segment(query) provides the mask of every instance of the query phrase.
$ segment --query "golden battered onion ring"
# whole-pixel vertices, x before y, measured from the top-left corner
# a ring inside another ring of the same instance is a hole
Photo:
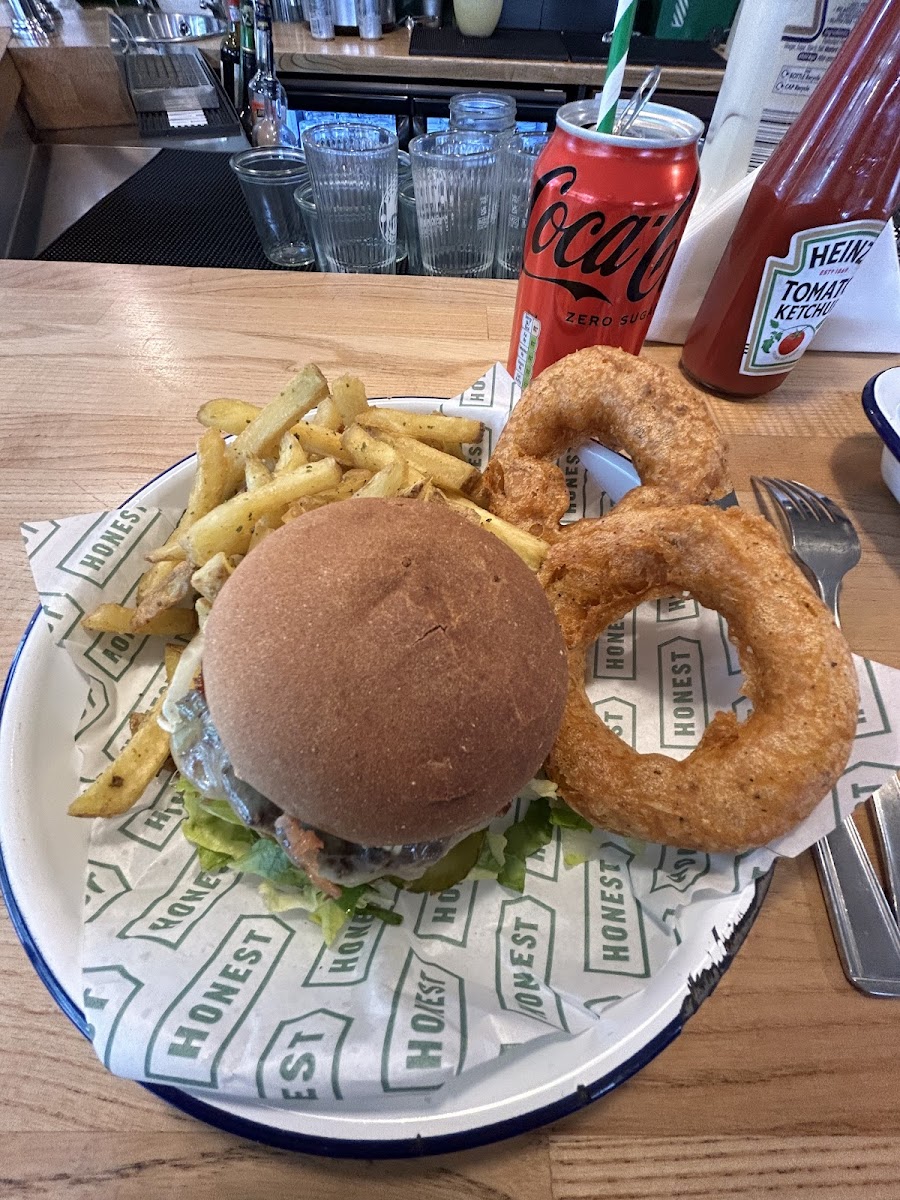
[[[569,693],[561,727],[546,768],[568,803],[596,826],[644,839],[708,851],[736,851],[764,844],[801,822],[832,787],[847,763],[857,723],[858,686],[850,651],[833,620],[781,546],[777,533],[762,519],[734,509],[696,506],[655,508],[627,502],[602,520],[583,520],[568,526],[550,549],[540,576],[562,627],[569,652]],[[641,602],[684,592],[725,617],[745,675],[744,691],[754,708],[743,724],[730,712],[717,712],[696,748],[681,762],[660,754],[638,754],[600,721],[587,698],[584,686],[585,651],[606,627]]]
[[[702,503],[726,494],[731,488],[727,475],[725,442],[700,392],[668,370],[616,348],[597,346],[579,350],[544,370],[515,406],[486,467],[484,478],[487,499],[492,512],[544,538],[553,539],[570,502],[564,478],[555,461],[561,453],[595,439],[612,449],[629,453],[643,484],[663,488],[668,504]]]

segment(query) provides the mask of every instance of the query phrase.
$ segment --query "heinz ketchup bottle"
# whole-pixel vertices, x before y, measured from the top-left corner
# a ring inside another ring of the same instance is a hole
[[[730,396],[750,397],[774,390],[786,377],[840,297],[900,200],[900,0],[872,0],[794,123],[762,168],[686,339],[680,365],[693,380],[709,390]]]

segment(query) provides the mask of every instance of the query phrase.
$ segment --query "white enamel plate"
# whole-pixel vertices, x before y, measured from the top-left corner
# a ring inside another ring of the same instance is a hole
[[[149,1090],[211,1125],[276,1146],[326,1155],[370,1158],[443,1153],[505,1138],[561,1117],[604,1095],[643,1067],[680,1033],[686,1021],[714,988],[754,921],[768,885],[768,876],[738,894],[691,904],[682,943],[663,969],[642,992],[619,1004],[599,1028],[576,1037],[540,1041],[524,1055],[509,1055],[462,1076],[455,1083],[427,1096],[398,1094],[364,1110],[312,1111],[233,1102],[229,1099],[156,1085]],[[0,882],[13,925],[35,969],[62,1010],[84,1034],[88,1025],[82,1010],[79,944],[89,826],[66,815],[67,804],[78,789],[79,763],[72,738],[83,707],[84,687],[69,659],[55,648],[47,626],[37,612],[28,626],[9,673],[0,705]],[[194,468],[193,456],[165,472],[137,493],[144,505],[183,507]],[[390,403],[431,411],[436,401],[392,398]],[[601,454],[586,466],[593,474]]]

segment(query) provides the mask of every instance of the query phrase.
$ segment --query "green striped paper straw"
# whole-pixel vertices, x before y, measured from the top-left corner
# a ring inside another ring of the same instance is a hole
[[[598,132],[612,133],[616,114],[616,106],[620,95],[638,0],[618,0],[605,78],[600,101],[600,112],[596,128]]]

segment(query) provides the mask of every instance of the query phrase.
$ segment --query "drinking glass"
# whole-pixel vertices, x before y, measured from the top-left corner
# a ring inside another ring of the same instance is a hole
[[[355,0],[355,9],[360,38],[367,40],[376,40],[382,38],[382,20],[380,0]]]
[[[293,192],[307,177],[307,169],[302,153],[296,147],[266,146],[243,150],[231,156],[230,165],[236,174],[266,257],[280,266],[310,268],[314,261],[314,254],[301,213],[293,200]]]
[[[376,126],[366,124],[327,123],[309,128],[302,133],[302,141],[318,213],[319,234],[327,270],[335,272],[395,273],[397,238],[398,145],[396,135]]]
[[[330,0],[302,0],[302,8],[303,14],[310,27],[310,32],[312,37],[319,40],[334,40],[335,33],[333,15]]]
[[[481,91],[454,95],[449,101],[451,130],[469,130],[487,133],[511,133],[515,132],[516,106],[514,97],[503,92]]]
[[[318,217],[312,185],[307,176],[307,180],[294,190],[294,200],[300,210],[304,224],[308,232],[315,258],[315,264],[318,271],[323,272],[327,270],[326,261],[319,234]]]
[[[316,269],[323,273],[328,270],[327,264],[319,233],[318,215],[312,185],[308,180],[296,189],[294,198],[302,213],[305,226],[309,234],[315,257]],[[402,214],[398,219],[397,253],[396,273],[401,274],[421,274],[421,268],[413,272],[411,264],[411,251],[409,265],[407,261],[408,251]],[[418,245],[416,236],[415,243],[416,252]],[[413,198],[413,221],[415,216]]]
[[[494,135],[475,132],[451,131],[429,134],[413,139],[410,146],[423,274],[431,275],[485,278],[492,274],[496,240],[500,185],[500,159],[502,147]]]
[[[399,191],[399,214],[400,230],[405,243],[407,255],[407,273],[411,275],[423,275],[421,252],[416,207],[416,201],[413,180],[410,176],[401,180]]]
[[[513,134],[504,145],[502,155],[502,184],[497,243],[495,277],[500,278],[518,278],[522,268],[524,241],[529,212],[532,184],[536,161],[551,135],[544,133]]]
[[[453,6],[455,19],[460,32],[463,36],[486,38],[491,36],[497,25],[502,12],[503,0],[454,0]]]

